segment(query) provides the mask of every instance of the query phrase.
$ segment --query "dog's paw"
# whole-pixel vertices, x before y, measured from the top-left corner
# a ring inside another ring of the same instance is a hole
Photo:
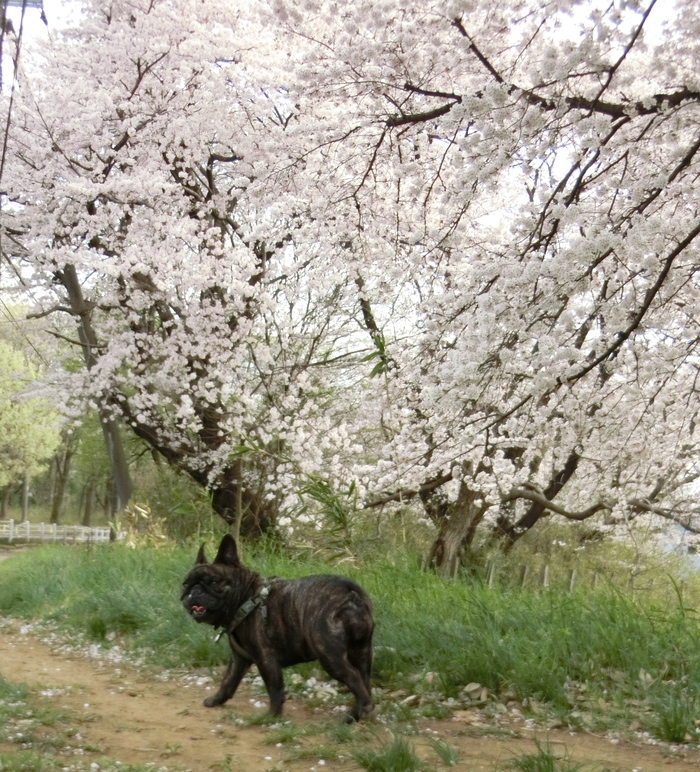
[[[207,698],[202,702],[205,707],[215,707],[221,705],[225,700],[221,699],[218,695],[215,694]]]
[[[375,706],[373,705],[368,706],[359,711],[356,706],[342,715],[341,722],[347,724],[354,724],[364,719],[371,718],[375,711]]]

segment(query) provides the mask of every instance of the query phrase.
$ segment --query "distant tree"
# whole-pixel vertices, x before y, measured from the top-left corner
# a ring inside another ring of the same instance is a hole
[[[42,470],[54,452],[59,442],[59,415],[44,396],[32,396],[32,387],[36,387],[36,374],[33,367],[25,361],[23,354],[0,340],[0,488],[21,483],[30,479]]]
[[[64,430],[61,435],[61,442],[51,460],[52,486],[50,523],[58,523],[62,512],[66,490],[71,470],[71,463],[74,453],[74,434]]]

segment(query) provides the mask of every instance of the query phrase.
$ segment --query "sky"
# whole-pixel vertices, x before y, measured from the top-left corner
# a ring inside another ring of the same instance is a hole
[[[48,24],[45,24],[41,19],[41,9],[33,7],[25,8],[23,34],[30,38],[39,38],[46,37],[51,29],[55,29],[65,24],[78,4],[72,0],[43,0],[44,14]],[[19,31],[23,9],[19,6],[11,6],[7,8],[7,17],[12,21],[15,31]],[[21,0],[14,0],[20,3]]]

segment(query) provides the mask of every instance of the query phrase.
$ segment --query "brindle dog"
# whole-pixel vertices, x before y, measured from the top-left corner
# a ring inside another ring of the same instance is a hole
[[[195,620],[220,628],[228,635],[232,656],[218,691],[203,702],[206,707],[221,705],[233,696],[243,676],[252,664],[256,665],[268,690],[271,714],[280,715],[285,697],[282,668],[298,663],[317,660],[330,676],[345,684],[355,697],[355,703],[346,716],[346,721],[357,721],[367,716],[373,709],[370,681],[373,623],[371,602],[364,590],[349,578],[333,575],[315,575],[295,580],[265,579],[240,563],[234,538],[227,534],[222,539],[214,563],[208,563],[201,547],[195,565],[183,582],[182,603]]]

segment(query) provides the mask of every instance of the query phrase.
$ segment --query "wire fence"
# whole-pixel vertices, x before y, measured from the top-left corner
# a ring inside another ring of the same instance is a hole
[[[517,566],[507,565],[491,560],[486,565],[482,575],[485,586],[489,588],[520,588],[524,590],[535,591],[550,589],[571,592],[578,590],[585,592],[608,587],[625,594],[656,596],[660,599],[665,597],[674,605],[678,602],[700,602],[700,586],[694,577],[689,577],[687,582],[682,576],[674,578],[672,571],[644,570],[636,566],[611,566],[594,569],[590,567],[571,568],[545,562],[534,562]]]

